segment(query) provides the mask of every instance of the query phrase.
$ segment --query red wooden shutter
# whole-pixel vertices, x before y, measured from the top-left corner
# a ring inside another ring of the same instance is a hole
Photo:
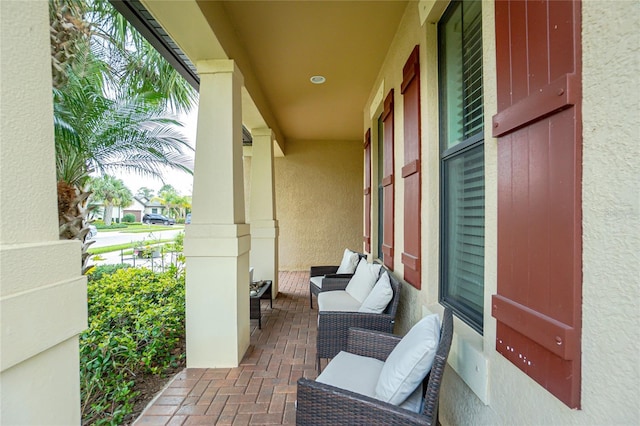
[[[364,183],[364,248],[365,252],[370,253],[371,251],[370,245],[371,225],[371,131],[369,128],[365,135],[364,148],[365,152],[364,159],[365,162],[364,167],[365,172]]]
[[[394,118],[393,107],[394,109],[393,97],[394,91],[392,89],[384,100],[384,109],[382,117],[384,130],[383,141],[384,147],[384,165],[382,185],[383,189],[384,208],[383,241],[382,248],[384,265],[391,270],[393,270],[394,220]]]
[[[498,112],[493,118],[493,135],[498,138],[498,292],[492,299],[492,314],[497,320],[497,351],[571,408],[579,408],[581,379],[581,220],[581,75],[580,2],[547,0],[543,1],[495,1],[498,102]]]
[[[419,65],[419,46],[415,46],[403,69],[403,80],[401,88],[404,105],[404,165],[402,169],[402,176],[404,180],[404,251],[402,255],[402,262],[404,266],[404,279],[418,289],[421,288],[420,258],[421,236],[421,197],[420,128],[420,88]]]

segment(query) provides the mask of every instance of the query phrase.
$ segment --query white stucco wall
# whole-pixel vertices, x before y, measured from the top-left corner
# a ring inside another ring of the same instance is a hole
[[[638,23],[638,2],[582,2],[583,38],[583,267],[582,408],[572,411],[495,351],[496,322],[490,315],[490,297],[497,292],[497,146],[485,124],[486,240],[485,245],[485,326],[483,337],[459,321],[455,323],[456,334],[449,364],[456,364],[458,370],[478,366],[478,373],[447,369],[441,393],[440,420],[443,424],[637,424],[640,420],[640,379],[637,359],[640,316],[640,224],[638,123],[639,99],[637,88],[640,81]],[[422,222],[423,289],[419,291],[404,285],[398,333],[406,331],[426,309],[441,312],[438,302],[439,212],[437,65],[436,21],[444,7],[436,2],[425,1],[408,5],[407,12],[376,83],[372,86],[369,103],[364,108],[364,129],[371,127],[375,133],[380,100],[379,89],[384,86],[382,100],[392,86],[395,90],[395,150],[396,176],[400,175],[403,155],[402,136],[402,98],[399,93],[402,67],[413,46],[420,43],[422,113],[422,159],[423,163]],[[496,113],[494,2],[483,2],[485,123]],[[395,254],[402,253],[402,209],[403,191],[401,179],[396,179]],[[428,17],[422,27],[415,10],[419,6]],[[397,276],[402,277],[402,265],[398,257],[395,261]],[[473,391],[460,375],[475,386]],[[376,229],[375,208],[372,226]]]
[[[67,425],[80,423],[79,355],[78,334],[87,325],[86,279],[80,275],[80,246],[78,242],[58,241],[57,214],[48,14],[48,2],[1,1],[0,9],[0,308],[0,423],[10,425]]]

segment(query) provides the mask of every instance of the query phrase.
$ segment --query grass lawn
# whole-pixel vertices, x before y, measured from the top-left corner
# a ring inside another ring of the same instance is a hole
[[[133,233],[146,233],[158,231],[171,230],[179,230],[184,229],[184,225],[178,224],[170,226],[158,225],[134,224],[135,225],[130,225],[126,228],[102,229],[98,229],[98,232],[110,232]]]
[[[100,254],[117,251],[124,249],[128,249],[133,248],[138,246],[147,245],[154,246],[160,243],[164,243],[174,241],[173,239],[162,239],[158,240],[154,240],[152,244],[145,244],[141,241],[134,242],[115,245],[95,248],[90,248],[87,250],[91,255],[95,255]]]
[[[184,229],[184,225],[174,225],[170,226],[158,225],[134,225],[125,229],[121,229],[120,232],[127,233],[146,233],[158,231],[171,230],[180,230]]]

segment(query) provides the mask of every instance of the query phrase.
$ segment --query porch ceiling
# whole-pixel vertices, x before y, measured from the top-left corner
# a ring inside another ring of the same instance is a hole
[[[227,58],[236,60],[245,78],[245,86],[267,125],[280,131],[284,139],[307,140],[361,140],[363,135],[362,125],[364,105],[407,5],[407,1],[206,1],[195,2],[218,43],[210,50],[219,54],[217,47],[222,47]],[[187,40],[194,31],[176,31],[171,25],[182,18],[175,15],[156,16],[193,62],[205,58],[203,46],[195,47],[193,39]],[[162,2],[142,0],[154,16],[163,12]],[[327,80],[325,84],[315,85],[308,80],[314,75],[324,75]],[[179,10],[193,10],[192,1],[182,1]],[[195,51],[202,57],[194,57]]]

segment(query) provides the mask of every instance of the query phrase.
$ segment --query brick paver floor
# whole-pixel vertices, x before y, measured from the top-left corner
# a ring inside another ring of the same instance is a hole
[[[296,381],[301,377],[316,378],[315,355],[317,324],[317,311],[309,308],[308,292],[309,272],[279,272],[279,295],[273,302],[273,309],[269,309],[269,301],[263,301],[262,330],[257,329],[257,320],[251,320],[251,344],[239,367],[223,369],[186,369],[176,375],[167,386],[145,410],[134,425],[226,425],[295,424]]]

